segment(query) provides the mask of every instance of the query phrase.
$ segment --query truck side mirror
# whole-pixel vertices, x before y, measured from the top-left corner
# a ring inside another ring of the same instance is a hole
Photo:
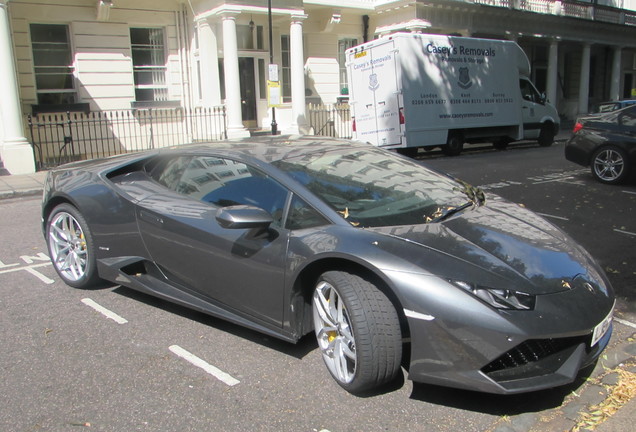
[[[547,98],[545,92],[543,92],[542,94],[541,92],[540,98],[540,102],[541,104],[545,104],[547,100]]]

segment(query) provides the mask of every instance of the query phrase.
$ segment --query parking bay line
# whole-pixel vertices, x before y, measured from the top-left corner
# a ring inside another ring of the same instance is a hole
[[[89,298],[85,298],[80,301],[108,318],[113,320],[119,324],[126,324],[128,321],[117,314],[111,311],[100,305],[91,299]]]
[[[557,219],[565,221],[569,221],[569,219],[564,217],[547,214],[543,213],[535,212],[537,214],[545,217]]]
[[[241,382],[230,375],[211,365],[202,359],[184,349],[177,345],[173,345],[169,347],[171,352],[203,370],[229,386],[235,386]]]
[[[47,284],[52,284],[56,281],[47,277],[41,273],[33,269],[53,264],[49,262],[47,263],[38,264],[27,266],[18,267],[14,267],[4,270],[0,270],[0,274],[15,272],[24,270],[40,279],[43,282]]]
[[[636,329],[636,324],[630,322],[616,317],[612,318],[617,322],[626,326],[628,326]]]
[[[618,229],[616,229],[612,230],[619,233],[626,234],[632,236],[636,236],[636,233],[631,232]]]

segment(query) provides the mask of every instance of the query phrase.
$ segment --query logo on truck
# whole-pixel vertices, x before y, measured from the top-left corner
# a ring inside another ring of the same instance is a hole
[[[459,70],[459,74],[458,85],[463,89],[467,89],[472,86],[473,82],[469,75],[469,69],[466,67],[460,67]]]
[[[369,76],[369,89],[373,91],[375,91],[379,86],[379,81],[377,76],[378,75],[374,73]]]

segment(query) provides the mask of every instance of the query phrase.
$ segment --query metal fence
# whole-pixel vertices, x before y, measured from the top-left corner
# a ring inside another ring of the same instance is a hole
[[[328,136],[349,139],[352,137],[352,124],[349,104],[343,103],[341,104],[330,104],[326,105],[308,104],[307,111],[311,127],[316,135]]]
[[[73,161],[90,159],[143,150],[203,141],[216,141],[227,138],[227,126],[225,106],[208,108],[184,109],[155,109],[49,114],[28,115],[27,122],[33,145],[37,169],[44,169]]]

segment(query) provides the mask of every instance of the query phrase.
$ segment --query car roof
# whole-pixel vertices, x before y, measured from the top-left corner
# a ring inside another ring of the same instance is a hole
[[[203,152],[210,153],[221,153],[225,155],[234,155],[254,158],[266,162],[271,162],[318,152],[348,149],[367,149],[371,146],[365,143],[343,139],[318,136],[284,135],[268,135],[239,139],[233,139],[216,142],[200,143],[176,146],[170,148],[163,151],[170,153],[174,152],[195,154]]]

